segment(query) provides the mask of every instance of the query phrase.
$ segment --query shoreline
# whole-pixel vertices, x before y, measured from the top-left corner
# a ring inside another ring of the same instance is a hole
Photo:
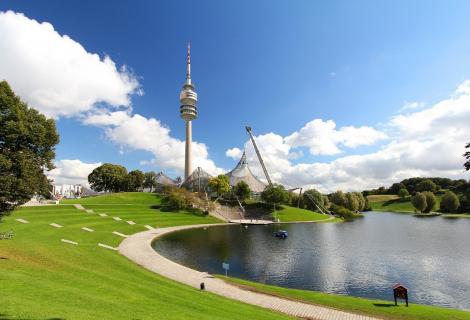
[[[339,310],[328,307],[320,306],[303,302],[295,301],[262,293],[246,290],[217,278],[206,272],[202,272],[189,268],[165,258],[153,249],[151,245],[157,239],[167,234],[183,230],[189,229],[230,225],[234,224],[220,223],[222,224],[206,224],[179,226],[155,229],[137,233],[123,240],[118,247],[118,252],[137,264],[153,272],[186,285],[199,289],[202,282],[204,282],[206,291],[234,300],[272,310],[293,316],[329,320],[340,319],[357,320],[366,320],[381,319],[373,317]]]

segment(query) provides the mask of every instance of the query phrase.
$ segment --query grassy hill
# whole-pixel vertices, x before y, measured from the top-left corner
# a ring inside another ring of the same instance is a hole
[[[300,208],[293,207],[285,205],[283,205],[276,209],[276,217],[282,222],[305,221],[316,221],[327,220],[331,216],[322,214],[308,210]],[[335,219],[336,222],[341,219]]]
[[[0,232],[14,230],[13,240],[0,240],[0,319],[289,319],[284,316],[270,311],[233,301],[177,283],[150,272],[133,263],[115,251],[99,247],[99,242],[116,248],[123,238],[111,232],[116,231],[126,235],[146,230],[145,225],[164,226],[218,222],[215,218],[184,212],[162,212],[151,207],[160,204],[159,198],[151,194],[135,193],[124,193],[107,195],[73,201],[63,201],[63,203],[79,202],[95,213],[87,213],[69,204],[21,208],[15,211],[0,224]],[[78,245],[63,243],[61,239],[76,241]],[[18,217],[31,222],[26,224],[17,222]],[[53,228],[50,223],[61,224],[63,228]],[[82,227],[92,228],[94,232],[83,231]],[[111,217],[120,217],[123,221],[116,221]],[[130,225],[125,221],[134,221],[136,225]],[[104,212],[108,216],[99,216]]]

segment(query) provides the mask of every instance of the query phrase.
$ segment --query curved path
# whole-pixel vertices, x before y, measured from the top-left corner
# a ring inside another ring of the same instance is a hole
[[[265,294],[246,290],[217,278],[213,277],[207,273],[197,271],[181,265],[167,259],[156,252],[151,246],[153,240],[168,233],[185,229],[215,226],[214,224],[181,226],[162,228],[141,232],[128,237],[119,245],[119,252],[134,262],[149,270],[166,277],[193,287],[198,289],[201,282],[204,282],[206,290],[213,293],[235,300],[273,310],[284,313],[288,315],[311,319],[334,320],[371,320],[376,318],[345,312],[333,309],[295,301]]]

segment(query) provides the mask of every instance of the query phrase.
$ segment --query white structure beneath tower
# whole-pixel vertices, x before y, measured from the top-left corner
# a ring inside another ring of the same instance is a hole
[[[186,81],[180,94],[180,112],[181,118],[185,119],[186,127],[185,159],[185,181],[192,172],[192,120],[197,119],[197,95],[195,91],[194,92],[194,87],[191,81],[190,49],[190,44],[188,44],[187,58],[187,62]]]

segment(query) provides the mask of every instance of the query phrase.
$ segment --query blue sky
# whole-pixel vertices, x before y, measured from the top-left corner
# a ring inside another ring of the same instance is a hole
[[[230,169],[237,161],[225,155],[227,150],[235,147],[242,148],[247,139],[243,126],[249,123],[258,135],[274,134],[284,138],[299,130],[314,119],[333,120],[337,128],[367,126],[386,133],[387,137],[352,147],[342,144],[340,153],[310,152],[307,144],[294,147],[288,152],[302,152],[303,157],[289,157],[290,165],[329,163],[341,157],[374,153],[394,142],[397,128],[389,128],[390,121],[406,103],[416,102],[429,108],[451,96],[458,86],[470,77],[470,18],[470,2],[464,1],[233,1],[4,1],[0,2],[0,11],[13,10],[39,22],[49,22],[60,35],[66,35],[84,47],[87,52],[110,57],[117,67],[127,66],[145,94],[130,94],[132,114],[157,119],[171,130],[171,138],[184,140],[184,123],[179,117],[178,95],[184,80],[186,45],[189,40],[192,44],[192,72],[199,98],[199,117],[193,124],[193,139],[208,147],[208,156],[219,168]],[[178,169],[142,163],[155,155],[141,147],[136,150],[108,137],[103,126],[85,124],[80,113],[57,117],[61,141],[57,148],[57,159],[78,159],[86,163],[110,162],[124,164],[128,169],[163,170],[178,175]],[[385,183],[401,175],[392,174],[383,179],[374,179],[375,184]],[[439,173],[436,168],[426,168],[426,173]],[[322,185],[321,181],[306,182],[307,184]],[[283,180],[280,168],[279,179]]]

